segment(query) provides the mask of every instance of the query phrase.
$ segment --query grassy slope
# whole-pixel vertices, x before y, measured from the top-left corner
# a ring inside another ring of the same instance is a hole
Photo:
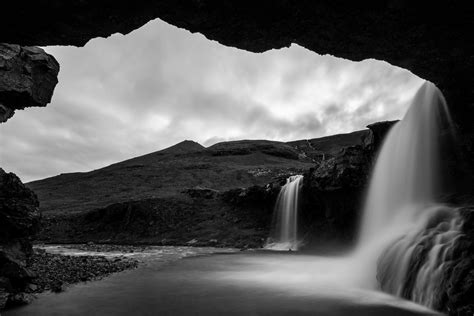
[[[323,155],[332,155],[342,147],[360,143],[367,130],[352,133],[286,143],[261,140],[225,142],[206,148],[194,142],[185,141],[166,149],[114,164],[91,172],[63,174],[53,177],[28,183],[27,186],[35,191],[39,198],[43,214],[47,216],[88,211],[114,203],[151,198],[181,197],[184,189],[199,186],[223,191],[233,188],[261,185],[272,181],[277,176],[310,168],[314,165],[313,159]]]

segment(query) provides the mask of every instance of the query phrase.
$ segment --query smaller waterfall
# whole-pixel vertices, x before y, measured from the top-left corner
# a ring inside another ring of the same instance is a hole
[[[277,250],[297,250],[299,245],[298,234],[297,236],[298,216],[298,204],[299,194],[303,177],[302,175],[296,175],[288,178],[285,185],[281,189],[276,202],[274,214],[274,230],[265,247],[266,249]]]

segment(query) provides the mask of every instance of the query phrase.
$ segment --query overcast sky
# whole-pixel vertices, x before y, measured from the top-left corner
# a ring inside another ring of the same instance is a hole
[[[298,46],[256,54],[223,46],[204,37],[156,20],[125,36],[114,35],[107,39],[93,39],[84,48],[66,47],[46,47],[46,51],[56,57],[62,67],[51,105],[44,108],[32,108],[18,112],[6,124],[0,124],[1,149],[0,166],[19,175],[25,182],[66,172],[87,171],[129,158],[162,149],[185,139],[193,140],[208,146],[220,141],[242,139],[268,139],[285,141],[316,137],[362,129],[372,122],[401,118],[422,80],[407,71],[380,61],[368,60],[358,63],[329,56],[322,56]]]

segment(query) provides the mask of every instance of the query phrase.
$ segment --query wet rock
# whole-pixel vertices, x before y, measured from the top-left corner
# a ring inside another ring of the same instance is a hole
[[[462,229],[463,235],[457,242],[453,260],[444,269],[445,273],[444,276],[443,289],[446,294],[446,300],[441,308],[442,311],[445,311],[451,315],[457,315],[461,316],[473,315],[474,309],[474,207],[460,209],[461,216],[464,222]]]
[[[30,293],[39,293],[48,290],[55,292],[61,292],[66,290],[68,284],[99,279],[111,274],[129,269],[137,268],[138,263],[136,260],[124,257],[109,258],[101,256],[69,256],[56,254],[52,254],[39,250],[35,250],[34,254],[28,259],[28,267],[37,275],[34,279],[34,288],[30,285],[28,289]],[[84,245],[85,249],[90,249],[90,246]]]
[[[428,297],[432,308],[450,315],[463,316],[472,316],[474,308],[474,207],[464,207],[457,211],[463,222],[458,239],[454,239],[454,244],[448,248],[442,248],[444,260],[437,265],[439,273],[434,284],[430,284],[431,289],[423,288],[430,293],[424,293],[424,298]],[[385,250],[379,259],[378,264],[377,275],[381,288],[393,294],[394,284],[400,289],[400,295],[406,299],[415,300],[420,300],[420,295],[416,290],[416,283],[422,281],[418,277],[426,261],[434,259],[429,257],[430,250],[441,246],[434,243],[440,241],[439,237],[444,230],[451,217],[447,216],[438,216],[431,219],[426,228],[418,233],[418,237],[414,239],[413,250],[407,262],[406,273],[402,279],[393,277],[400,268],[397,263],[399,259],[392,256],[397,253],[391,249],[397,244],[397,240]],[[443,244],[447,246],[449,240],[445,240]],[[451,213],[456,211],[451,209]]]
[[[29,107],[45,107],[51,100],[54,89],[58,81],[57,77],[59,70],[59,65],[56,60],[41,49],[37,47],[22,47],[18,45],[4,44],[0,44],[0,123],[6,121],[14,114],[15,110],[22,109]]]
[[[26,293],[16,293],[18,294],[10,295],[10,296],[8,300],[8,307],[11,307],[25,305],[29,304],[34,300],[34,296],[30,294]]]
[[[64,291],[65,289],[64,283],[60,281],[56,280],[54,280],[49,286],[50,290],[55,293],[59,293]],[[79,279],[81,280],[79,281],[87,281],[87,278],[83,277]]]
[[[34,292],[38,290],[38,286],[35,284],[28,284],[27,289],[28,292]]]

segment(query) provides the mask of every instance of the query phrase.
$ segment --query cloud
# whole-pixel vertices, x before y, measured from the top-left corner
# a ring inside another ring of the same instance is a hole
[[[60,80],[51,104],[45,108],[20,111],[5,124],[0,125],[2,148],[0,155],[0,166],[16,173],[25,181],[51,176],[64,172],[87,171],[129,158],[162,149],[185,139],[192,139],[208,146],[220,141],[240,139],[269,139],[286,141],[357,130],[376,121],[401,118],[410,99],[423,81],[407,71],[380,61],[368,60],[357,63],[327,55],[322,56],[298,46],[256,54],[224,46],[156,19],[126,36],[114,35],[107,39],[94,39],[83,48],[65,47],[46,47],[47,51],[55,56],[61,64]]]

